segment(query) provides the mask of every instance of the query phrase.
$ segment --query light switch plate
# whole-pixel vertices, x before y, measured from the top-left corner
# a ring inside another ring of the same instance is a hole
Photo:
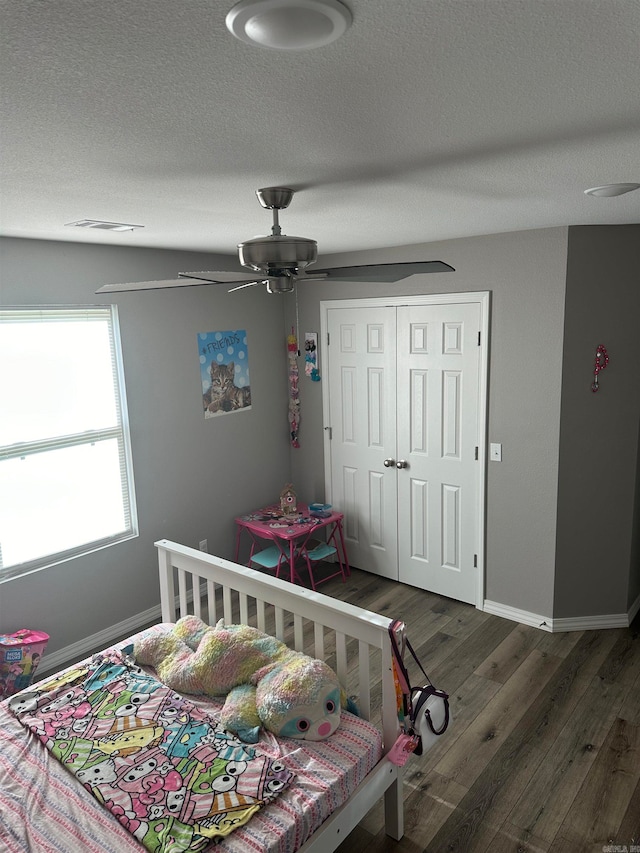
[[[493,461],[502,461],[502,445],[499,443],[490,443],[490,459]]]

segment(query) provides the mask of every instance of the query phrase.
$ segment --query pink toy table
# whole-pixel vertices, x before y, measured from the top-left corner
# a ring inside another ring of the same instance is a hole
[[[343,582],[350,572],[343,534],[342,522],[344,514],[333,511],[325,517],[317,517],[310,514],[307,506],[300,506],[296,514],[284,517],[278,505],[271,505],[235,519],[236,527],[236,542],[235,561],[239,560],[242,532],[246,531],[251,541],[251,549],[247,566],[257,554],[257,548],[264,547],[264,540],[268,540],[277,547],[280,556],[274,567],[278,578],[284,565],[288,565],[288,580],[293,583],[302,583],[296,568],[296,561],[303,561],[309,571],[309,577],[312,589],[316,590],[316,580],[313,573],[313,563],[327,552],[335,553],[338,561],[338,569],[335,573],[322,577],[320,583],[342,574]],[[326,543],[317,544],[315,540],[319,531],[326,531]]]

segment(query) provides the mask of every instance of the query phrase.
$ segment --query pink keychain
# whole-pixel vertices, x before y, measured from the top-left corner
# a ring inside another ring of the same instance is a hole
[[[387,755],[390,762],[398,766],[404,766],[411,754],[415,751],[419,744],[420,737],[403,732],[398,737],[394,744]]]

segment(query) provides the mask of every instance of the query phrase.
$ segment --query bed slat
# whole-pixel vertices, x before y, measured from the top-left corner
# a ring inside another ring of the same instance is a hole
[[[336,673],[341,684],[346,684],[347,680],[347,661],[346,638],[344,633],[336,631]]]
[[[244,594],[240,594],[239,598],[240,608],[240,624],[246,625],[250,624],[249,623],[248,597]]]
[[[266,625],[265,602],[260,599],[256,599],[257,623],[257,628],[264,633],[266,632]]]
[[[208,624],[214,625],[218,622],[217,613],[217,609],[215,595],[215,583],[211,580],[207,580],[207,600]]]
[[[186,616],[188,614],[187,587],[187,576],[186,571],[179,569],[178,574],[179,602],[179,611],[180,617]]]
[[[201,578],[194,575],[192,580],[193,586],[193,611],[195,616],[202,619],[201,595],[200,584]]]
[[[280,607],[275,607],[275,634],[276,638],[283,642],[285,637],[284,630],[284,610]]]
[[[231,593],[231,588],[223,585],[223,613],[225,624],[231,625],[234,622],[233,617],[233,613]]]
[[[325,660],[324,647],[324,626],[318,622],[314,622],[314,654],[317,659]]]
[[[359,671],[358,676],[359,680],[358,703],[358,708],[361,716],[365,719],[370,720],[371,712],[371,699],[370,682],[371,678],[370,667],[370,649],[369,645],[359,640],[359,650],[358,663]]]

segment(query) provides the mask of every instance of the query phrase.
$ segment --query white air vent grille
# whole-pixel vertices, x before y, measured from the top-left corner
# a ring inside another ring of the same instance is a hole
[[[84,228],[89,228],[102,230],[123,232],[127,231],[131,231],[135,229],[143,228],[145,226],[138,225],[104,221],[85,219],[70,223],[66,223],[66,225]]]

